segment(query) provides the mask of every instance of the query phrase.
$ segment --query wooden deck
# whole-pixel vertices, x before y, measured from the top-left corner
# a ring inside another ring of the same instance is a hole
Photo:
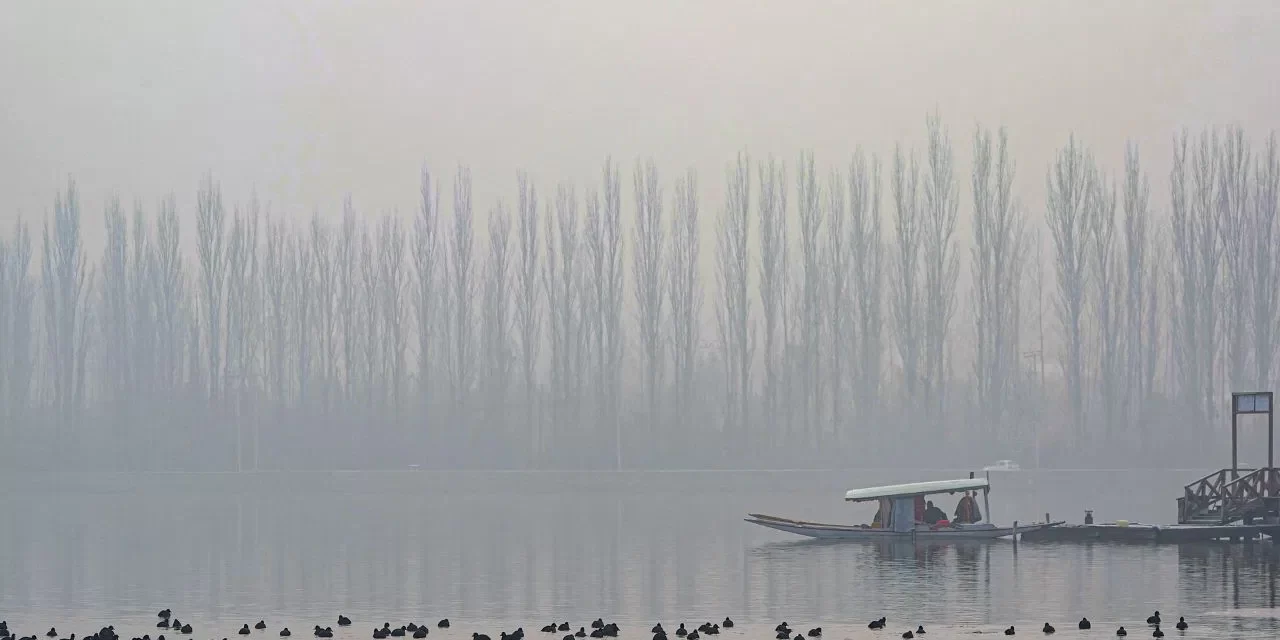
[[[1022,534],[1023,542],[1099,542],[1171,544],[1205,542],[1216,540],[1229,540],[1238,541],[1259,539],[1264,535],[1273,539],[1280,535],[1280,525],[1149,525],[1132,523],[1126,526],[1111,524],[1079,525],[1064,525]]]

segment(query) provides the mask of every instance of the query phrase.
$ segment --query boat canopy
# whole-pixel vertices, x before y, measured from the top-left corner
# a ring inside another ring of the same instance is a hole
[[[846,494],[845,501],[865,501],[889,498],[909,498],[918,496],[984,489],[989,489],[989,481],[985,478],[968,478],[966,479],[948,480],[911,483],[849,490]]]

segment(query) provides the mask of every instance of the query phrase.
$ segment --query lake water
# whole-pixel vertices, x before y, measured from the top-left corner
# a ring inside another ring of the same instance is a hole
[[[196,628],[194,639],[233,637],[241,624],[266,618],[272,639],[283,625],[307,639],[313,624],[333,625],[340,611],[355,620],[353,628],[336,630],[339,640],[367,639],[375,623],[432,622],[431,639],[466,640],[474,630],[492,635],[521,626],[536,640],[543,623],[568,620],[577,628],[600,615],[623,626],[623,639],[648,640],[653,622],[696,624],[731,617],[740,624],[721,638],[770,640],[774,624],[784,619],[800,630],[822,625],[825,638],[891,638],[922,623],[936,639],[1017,627],[1020,635],[1036,635],[1047,620],[1071,637],[1081,615],[1095,621],[1092,637],[1107,638],[1123,623],[1135,638],[1151,637],[1143,621],[1155,608],[1172,622],[1181,614],[1194,623],[1186,637],[1276,637],[1277,554],[1270,544],[1168,546],[986,543],[929,547],[808,542],[742,522],[749,511],[828,522],[866,522],[875,506],[846,504],[840,498],[847,487],[953,477],[960,472],[844,471],[596,474],[476,473],[229,474],[8,476],[0,480],[0,618],[21,634],[42,633],[55,624],[63,638],[111,623],[124,635],[157,634],[155,612],[166,607]],[[1180,486],[1202,475],[1201,471],[1025,472],[993,474],[991,514],[999,523],[1053,518],[1079,522],[1089,507],[1100,521],[1172,522]],[[889,631],[865,630],[866,620],[888,616]],[[442,616],[455,622],[449,633],[433,629]],[[955,498],[942,495],[939,504],[950,513]]]

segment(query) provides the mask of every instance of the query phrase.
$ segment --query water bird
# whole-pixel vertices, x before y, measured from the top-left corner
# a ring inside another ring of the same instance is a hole
[[[291,634],[290,630],[286,627],[279,632],[280,637],[287,637],[291,636]]]
[[[472,636],[472,640],[491,640],[489,636],[485,634],[482,634],[473,632]]]
[[[337,624],[340,626],[347,626],[351,625],[351,620],[340,613],[337,620]]]
[[[1050,634],[1054,633],[1057,630],[1046,621],[1042,629],[1043,633]]]
[[[1153,615],[1148,617],[1146,621],[1148,625],[1160,625],[1160,611],[1156,610]]]
[[[261,620],[257,623],[256,623],[254,628],[258,630],[264,630],[268,627],[267,626],[264,620]]]
[[[886,618],[882,617],[877,620],[872,621],[866,626],[870,629],[883,629],[886,622]]]
[[[162,618],[156,625],[157,628],[170,628],[169,618]]]
[[[406,634],[406,630],[404,626],[401,626],[391,631],[390,634],[393,637],[402,637]]]
[[[554,624],[548,624],[541,628],[541,631],[545,633],[555,633],[557,629],[557,625],[553,623]]]
[[[247,623],[246,622],[238,632],[239,635],[249,635],[251,632]]]
[[[580,627],[580,629],[574,634],[576,638],[581,638],[586,637],[587,634],[584,627]]]
[[[1180,617],[1177,623],[1175,626],[1177,630],[1184,631],[1188,629],[1188,625],[1185,621],[1184,617]]]
[[[1004,635],[1009,636],[1015,635],[1015,629],[1012,625],[1004,631]]]
[[[1127,635],[1127,632],[1123,626],[1120,626],[1116,632],[1116,635],[1122,637]]]
[[[194,631],[190,624],[185,624],[180,628],[180,632],[184,634],[190,634]]]
[[[775,635],[776,640],[790,640],[790,635],[789,630],[784,629],[777,632],[776,637]]]
[[[696,640],[699,638],[699,634],[697,630],[693,630],[695,631],[689,633],[687,637],[687,640]]]
[[[727,616],[721,624],[722,628],[734,628],[734,622]]]
[[[566,621],[557,626],[557,630],[562,632],[565,631],[570,631],[570,624]]]
[[[1164,637],[1164,633],[1157,624],[1151,636],[1158,638]]]
[[[373,632],[372,637],[376,640],[383,640],[388,637],[390,633],[387,629],[383,628],[375,628]]]
[[[594,629],[601,629],[604,625],[602,618],[598,618],[589,625]]]
[[[916,631],[915,632],[916,635],[922,635],[926,633],[926,632],[922,625],[918,625],[918,627]]]
[[[784,621],[775,627],[775,631],[781,632],[784,631],[789,631],[788,622]]]
[[[663,632],[653,633],[652,640],[667,640],[667,635]]]
[[[413,633],[412,638],[420,640],[427,637],[428,631],[426,626],[419,626]]]
[[[904,632],[901,637],[904,639],[908,639],[914,638],[914,635],[912,631],[908,630],[909,631]]]
[[[160,611],[157,615],[162,618],[167,618],[171,617],[171,610],[167,608]]]
[[[1091,622],[1086,618],[1082,618],[1078,624],[1078,628],[1081,630],[1087,630],[1091,628]]]
[[[720,626],[715,624],[711,624],[702,632],[707,635],[719,635],[720,631]]]
[[[657,634],[659,633],[666,634],[660,622],[651,629],[651,633]]]
[[[450,622],[447,618],[441,620],[437,623],[437,627],[446,629],[450,627]]]
[[[822,636],[822,631],[821,627],[817,627],[809,630],[807,634],[809,638],[818,638]]]

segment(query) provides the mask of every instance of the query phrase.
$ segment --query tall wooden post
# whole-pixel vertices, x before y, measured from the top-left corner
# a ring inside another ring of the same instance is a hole
[[[1232,394],[1232,471],[1233,479],[1238,476],[1238,417],[1243,414],[1266,414],[1268,443],[1267,454],[1267,464],[1268,474],[1275,467],[1274,452],[1273,392],[1236,392]],[[1270,480],[1266,483],[1268,496],[1272,493]]]

